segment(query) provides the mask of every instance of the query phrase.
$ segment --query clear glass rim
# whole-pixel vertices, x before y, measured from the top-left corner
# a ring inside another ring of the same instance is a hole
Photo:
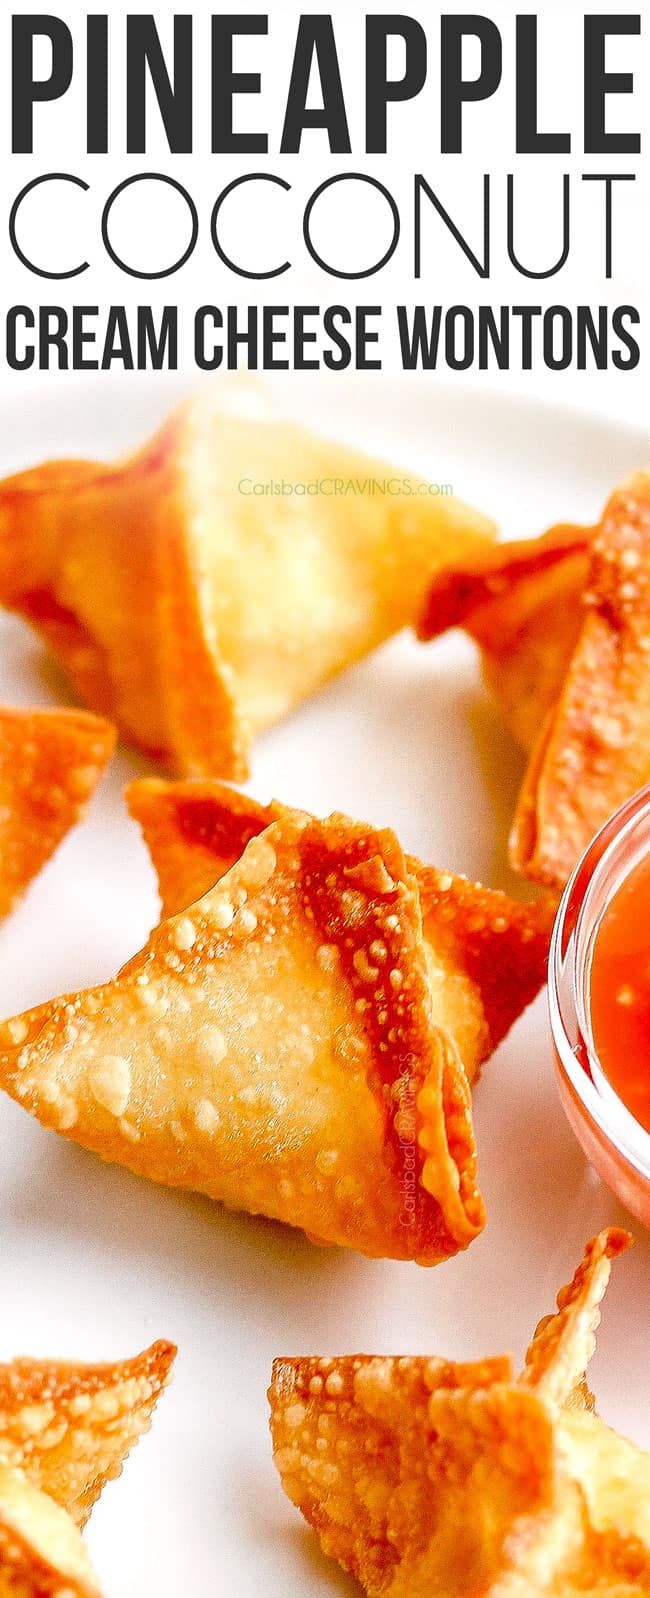
[[[595,1049],[587,1000],[589,965],[597,922],[594,909],[599,895],[610,885],[610,895],[643,855],[650,853],[650,786],[646,786],[625,803],[598,832],[574,870],[563,893],[554,924],[549,957],[548,1001],[552,1036],[561,1070],[590,1121],[609,1145],[645,1181],[650,1183],[650,1134],[637,1121],[608,1082]],[[570,1037],[576,1032],[588,1061],[588,1071]],[[644,823],[648,826],[647,838],[634,849],[635,833],[643,834]]]

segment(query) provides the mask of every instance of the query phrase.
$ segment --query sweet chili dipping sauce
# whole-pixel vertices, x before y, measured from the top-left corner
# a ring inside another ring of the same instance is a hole
[[[590,1000],[592,1035],[603,1072],[620,1099],[640,1124],[650,1132],[650,854],[634,867],[613,896],[603,915],[594,943],[590,979]]]

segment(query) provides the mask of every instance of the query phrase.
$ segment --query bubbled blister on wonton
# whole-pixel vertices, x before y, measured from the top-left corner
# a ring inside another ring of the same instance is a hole
[[[558,1312],[541,1323],[518,1379],[507,1357],[460,1364],[443,1358],[362,1356],[339,1358],[283,1358],[275,1361],[270,1397],[274,1456],[286,1492],[316,1531],[324,1552],[357,1578],[369,1598],[537,1598],[629,1598],[650,1591],[650,1456],[612,1431],[593,1411],[584,1378],[612,1260],[629,1244],[629,1235],[612,1228],[592,1240],[570,1286],[558,1295]]]
[[[130,1450],[150,1426],[153,1409],[169,1380],[176,1351],[171,1344],[160,1342],[133,1359],[109,1365],[88,1365],[24,1359],[0,1366],[0,1598],[99,1598],[99,1589],[80,1532],[106,1482],[117,1477]]]

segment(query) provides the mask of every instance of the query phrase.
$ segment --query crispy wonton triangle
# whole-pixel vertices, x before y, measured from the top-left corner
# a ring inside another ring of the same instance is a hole
[[[250,739],[417,616],[432,573],[444,563],[469,557],[495,532],[492,522],[453,499],[382,491],[382,484],[404,479],[404,471],[320,438],[255,400],[242,415],[241,391],[216,386],[185,405],[141,452],[112,466],[74,460],[51,463],[8,479],[0,487],[0,602],[24,615],[46,639],[87,705],[113,718],[126,738],[183,773],[245,776]],[[272,492],[273,482],[288,484],[287,492]]]
[[[107,1480],[117,1477],[131,1448],[148,1428],[154,1406],[168,1381],[175,1354],[172,1344],[160,1342],[139,1357],[113,1365],[84,1366],[22,1359],[0,1367],[0,1598],[96,1598],[98,1588],[79,1532]]]
[[[124,1461],[137,1440],[149,1429],[153,1410],[169,1379],[176,1349],[169,1343],[158,1342],[145,1352],[129,1360],[113,1364],[81,1365],[20,1359],[0,1367],[0,1462],[27,1473],[31,1482],[64,1508],[78,1526],[83,1526],[105,1483],[119,1476]]]
[[[470,1082],[482,1060],[492,1053],[522,1010],[532,1001],[544,981],[551,924],[551,914],[543,907],[515,903],[502,893],[424,865],[413,856],[406,856],[406,865],[417,881],[424,933],[429,950],[429,977],[435,992],[435,1015],[456,1037]],[[276,820],[300,814],[275,801],[265,806],[214,779],[173,783],[150,777],[133,781],[125,791],[130,812],[140,824],[157,873],[164,916],[175,915],[204,895],[238,860],[249,841]]]
[[[0,917],[7,915],[32,879],[56,849],[69,829],[78,821],[112,753],[115,742],[115,731],[107,722],[84,712],[62,709],[28,709],[0,706]]]
[[[591,1347],[610,1262],[630,1241],[626,1234],[612,1229],[592,1241],[571,1286],[558,1297],[559,1313],[544,1322],[532,1345],[524,1373],[517,1381],[506,1358],[465,1365],[421,1357],[298,1358],[276,1360],[269,1397],[275,1459],[285,1490],[317,1532],[324,1551],[357,1577],[369,1598],[579,1598],[627,1598],[650,1591],[650,1457],[614,1433],[575,1399]]]
[[[491,1002],[488,1019],[475,978],[453,954],[462,943],[465,886],[434,872],[424,895],[393,834],[335,817],[325,822],[289,810],[249,843],[237,864],[197,903],[155,929],[146,948],[108,986],[49,1003],[0,1027],[0,1084],[43,1122],[134,1171],[300,1227],[322,1240],[349,1245],[367,1253],[434,1262],[467,1245],[484,1224],[478,1189],[468,1081],[488,1047],[489,1025],[503,1026],[503,1005]],[[530,994],[543,978],[549,928],[527,907],[510,908],[506,899],[477,889],[479,913],[468,919],[468,958],[478,969],[489,941],[494,963],[520,940],[519,979]]]
[[[507,724],[531,755],[511,835],[511,859],[516,870],[552,889],[560,888],[595,832],[619,805],[650,780],[650,473],[638,473],[613,495],[597,529],[558,529],[536,542],[501,546],[466,570],[443,574],[434,583],[420,627],[420,636],[430,638],[449,625],[463,625],[481,646],[487,678],[502,706]]]

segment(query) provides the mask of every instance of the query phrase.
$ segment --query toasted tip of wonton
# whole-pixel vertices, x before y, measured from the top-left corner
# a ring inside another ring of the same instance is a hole
[[[117,733],[111,724],[89,713],[65,709],[40,709],[0,706],[0,917],[8,913],[27,886],[55,850],[69,829],[80,819],[114,749]]]
[[[289,811],[276,800],[265,806],[217,779],[196,779],[174,783],[151,777],[133,780],[125,789],[125,798],[131,815],[139,824],[157,873],[163,916],[175,915],[202,897],[240,858],[249,842]]]
[[[513,867],[532,880],[556,890],[561,889],[591,839],[613,812],[650,780],[650,473],[638,473],[612,495],[591,545],[589,571],[582,588],[579,632],[556,700],[547,713],[531,755],[511,835],[510,853]]]
[[[83,1526],[106,1482],[119,1476],[126,1457],[139,1438],[148,1430],[155,1405],[169,1380],[176,1353],[175,1345],[161,1340],[135,1358],[110,1364],[89,1365],[22,1359],[0,1366],[0,1464],[23,1471],[33,1485],[65,1509],[77,1526]]]
[[[557,1311],[540,1321],[526,1355],[526,1366],[521,1380],[540,1393],[549,1402],[574,1407],[584,1401],[592,1408],[592,1399],[584,1385],[584,1377],[595,1348],[595,1335],[600,1322],[600,1305],[609,1281],[612,1261],[631,1246],[632,1236],[621,1228],[608,1228],[590,1240],[570,1283],[558,1292]]]

